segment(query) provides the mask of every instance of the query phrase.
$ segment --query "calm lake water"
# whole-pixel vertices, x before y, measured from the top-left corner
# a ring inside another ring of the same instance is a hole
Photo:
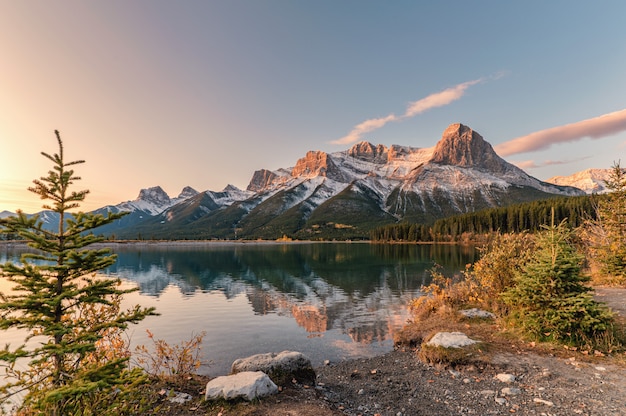
[[[441,265],[447,274],[457,273],[476,259],[474,248],[449,245],[386,245],[362,243],[209,243],[201,244],[156,244],[119,244],[112,248],[119,258],[115,265],[103,272],[108,275],[122,278],[127,286],[139,286],[139,291],[127,296],[125,302],[129,305],[155,306],[161,315],[148,318],[129,329],[131,344],[149,344],[146,329],[173,345],[205,330],[203,357],[206,363],[199,371],[214,376],[227,374],[233,360],[253,354],[294,350],[306,353],[317,367],[326,359],[333,361],[381,354],[392,350],[394,333],[410,318],[405,307],[411,299],[421,296],[421,287],[429,282],[431,268],[436,264]],[[15,260],[20,250],[0,245],[0,262]],[[14,334],[7,334],[10,342]]]

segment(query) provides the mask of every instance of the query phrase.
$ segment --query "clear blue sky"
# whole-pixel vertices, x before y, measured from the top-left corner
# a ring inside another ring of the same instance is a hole
[[[25,189],[33,179],[46,174],[49,165],[39,152],[56,152],[55,128],[61,132],[69,159],[85,159],[87,163],[78,167],[79,187],[92,190],[84,209],[135,199],[141,188],[160,185],[173,197],[187,184],[200,191],[222,189],[229,183],[245,189],[255,169],[290,167],[309,150],[339,151],[357,141],[425,147],[434,146],[449,123],[462,122],[480,133],[505,158],[541,180],[590,168],[608,168],[623,155],[626,133],[626,1],[369,1],[359,0],[305,1],[287,0],[161,1],[156,0],[64,1],[0,0],[0,209],[36,212],[42,203]]]

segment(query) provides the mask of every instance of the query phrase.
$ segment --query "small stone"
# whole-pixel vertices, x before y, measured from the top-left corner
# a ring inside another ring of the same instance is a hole
[[[360,395],[364,395],[365,393],[364,389],[359,389],[361,390],[358,390],[357,394]]]
[[[496,397],[495,400],[497,404],[502,405],[506,404],[507,400],[505,398],[501,397]]]
[[[501,390],[502,395],[518,395],[522,393],[521,389],[514,387],[506,387]]]
[[[538,404],[542,404],[550,407],[554,406],[554,403],[550,401],[539,398],[534,398],[533,401],[534,402]]]
[[[486,396],[495,395],[496,393],[496,391],[492,390],[484,390],[480,391],[480,394]]]
[[[594,368],[596,369],[594,370],[601,371],[606,371],[606,368],[604,367],[598,366]]]
[[[459,378],[461,375],[462,374],[458,371],[451,369],[449,371],[451,375],[455,378]]]
[[[463,383],[467,384],[471,383],[471,380],[468,378],[464,378],[463,381]]]
[[[500,373],[495,376],[499,381],[507,383],[511,383],[515,381],[516,379],[516,377],[514,375],[505,373]]]
[[[183,404],[187,402],[192,400],[192,396],[190,394],[181,392],[175,392],[175,396],[168,398],[168,401],[172,403]]]

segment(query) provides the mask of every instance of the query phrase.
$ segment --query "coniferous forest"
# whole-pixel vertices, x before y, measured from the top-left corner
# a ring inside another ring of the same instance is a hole
[[[390,241],[403,242],[455,242],[475,239],[490,233],[516,233],[524,231],[534,232],[539,230],[551,221],[551,212],[553,208],[556,222],[566,221],[571,227],[579,227],[585,220],[595,219],[597,202],[606,196],[590,195],[584,196],[555,198],[478,211],[449,217],[437,220],[431,224],[409,223],[401,223],[377,228],[371,231],[370,236],[372,241],[386,242]]]

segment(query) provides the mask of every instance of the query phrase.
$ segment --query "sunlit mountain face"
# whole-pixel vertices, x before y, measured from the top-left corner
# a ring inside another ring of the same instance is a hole
[[[130,214],[97,230],[104,235],[122,239],[277,239],[285,236],[298,239],[367,239],[371,229],[403,221],[427,224],[447,216],[553,197],[581,195],[585,192],[578,188],[540,181],[498,156],[490,144],[479,134],[463,124],[452,124],[444,131],[440,141],[433,148],[417,148],[395,145],[389,147],[362,142],[346,150],[333,153],[310,151],[291,167],[272,171],[265,169],[254,172],[246,191],[230,185],[218,192],[212,191],[199,192],[187,187],[175,198],[171,198],[159,187],[142,189],[137,199],[98,209],[99,213],[126,211]],[[44,223],[55,224],[54,214],[45,212]]]

